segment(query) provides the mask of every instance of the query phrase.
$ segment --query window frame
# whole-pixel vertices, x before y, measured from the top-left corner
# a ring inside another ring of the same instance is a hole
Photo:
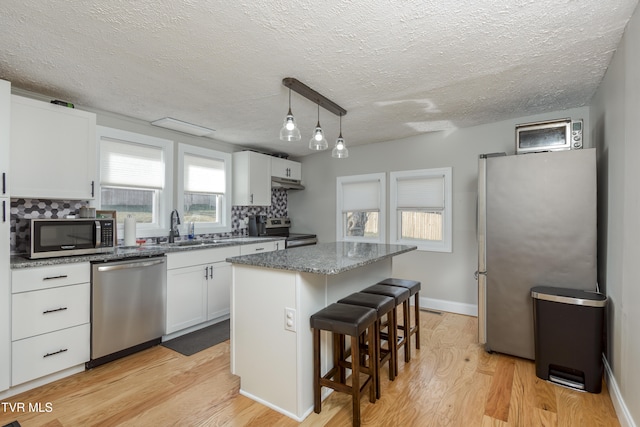
[[[204,157],[224,162],[225,174],[225,192],[223,198],[221,213],[222,217],[220,223],[215,225],[210,223],[196,222],[194,227],[196,234],[209,234],[231,232],[232,228],[231,214],[232,210],[232,154],[192,145],[181,143],[178,144],[178,159],[177,198],[176,205],[181,217],[185,219],[184,210],[184,158],[185,154],[195,156]],[[180,227],[181,233],[187,234],[187,225],[185,220]]]
[[[384,244],[386,241],[386,217],[385,213],[386,209],[386,173],[374,173],[372,174],[367,174],[337,177],[336,182],[336,237],[337,241],[348,242],[358,242],[377,243]],[[378,237],[374,238],[368,237],[350,236],[346,236],[346,219],[343,210],[343,184],[364,183],[365,182],[378,182],[379,193],[378,218]]]
[[[390,243],[394,244],[411,245],[415,245],[421,251],[446,252],[451,253],[453,236],[452,229],[452,167],[444,167],[442,168],[437,168],[403,171],[390,172],[390,201],[389,205],[390,239]],[[398,182],[406,178],[420,178],[429,179],[443,177],[444,181],[444,207],[442,211],[443,230],[443,241],[432,241],[413,239],[402,239],[400,234],[401,220],[401,215],[398,211],[397,201],[398,187]]]
[[[174,141],[170,140],[122,130],[103,126],[96,126],[96,130],[98,147],[97,151],[98,163],[98,182],[95,201],[97,206],[101,207],[101,193],[102,187],[100,145],[103,138],[110,139],[125,143],[147,146],[162,150],[164,167],[164,185],[162,189],[158,190],[157,205],[157,223],[151,224],[138,223],[136,227],[136,237],[146,238],[147,237],[162,237],[168,235],[169,223],[169,217],[173,204],[173,155]],[[118,223],[118,236],[124,236],[124,226]]]

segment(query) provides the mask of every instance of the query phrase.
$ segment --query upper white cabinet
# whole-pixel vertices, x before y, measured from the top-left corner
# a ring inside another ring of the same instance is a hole
[[[11,197],[82,200],[93,199],[96,176],[96,114],[18,96],[11,95],[11,139],[10,156],[12,168],[11,175]]]
[[[271,175],[274,177],[285,178],[299,181],[302,179],[301,168],[301,163],[281,158],[271,157]]]
[[[240,206],[271,206],[271,157],[263,154],[249,151],[237,152],[233,154],[233,205]]]
[[[9,178],[10,152],[10,119],[11,103],[10,82],[4,80],[0,80],[0,181],[0,197],[9,197],[9,186],[10,182]]]
[[[9,198],[9,153],[10,131],[10,82],[0,79],[0,392],[9,388],[10,384],[10,327],[11,323],[10,314],[10,275],[9,264],[10,250],[9,243],[10,239]]]

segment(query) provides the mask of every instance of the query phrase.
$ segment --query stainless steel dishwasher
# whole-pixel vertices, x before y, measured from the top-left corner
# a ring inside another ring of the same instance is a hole
[[[163,256],[131,259],[119,261],[92,263],[91,310],[91,360],[85,364],[88,369],[133,353],[160,343],[165,330],[166,284],[166,258]]]

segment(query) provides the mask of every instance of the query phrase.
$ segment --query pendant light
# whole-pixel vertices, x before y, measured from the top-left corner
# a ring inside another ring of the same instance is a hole
[[[341,129],[341,122],[342,114],[340,114],[340,131],[339,136],[336,141],[335,146],[332,151],[332,157],[337,158],[347,158],[349,155],[348,149],[346,147],[345,142],[342,136]]]
[[[291,110],[291,88],[289,88],[289,109],[287,115],[284,120],[283,126],[280,132],[280,140],[287,141],[297,141],[301,140],[301,134],[295,122],[295,120]]]
[[[311,138],[309,142],[309,149],[319,151],[324,150],[328,148],[328,143],[323,133],[319,120],[320,105],[318,103],[318,119],[316,127]]]

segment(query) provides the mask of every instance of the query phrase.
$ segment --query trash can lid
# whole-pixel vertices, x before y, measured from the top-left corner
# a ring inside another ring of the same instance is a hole
[[[607,297],[603,294],[598,292],[575,289],[546,286],[539,286],[531,288],[531,297],[536,299],[568,304],[595,307],[603,307],[606,305]]]

